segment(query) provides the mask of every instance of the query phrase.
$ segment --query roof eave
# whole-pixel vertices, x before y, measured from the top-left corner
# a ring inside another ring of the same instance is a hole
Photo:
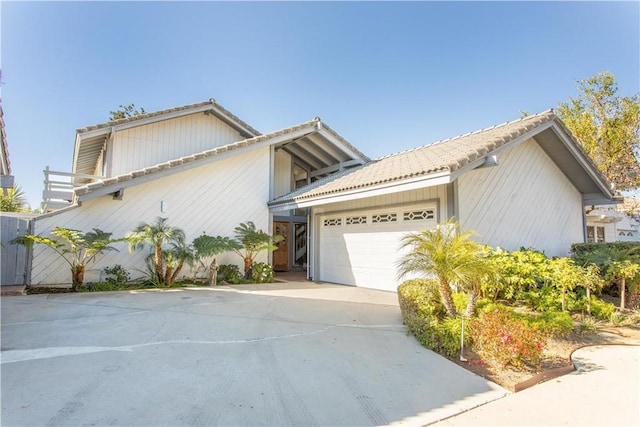
[[[393,181],[378,184],[339,192],[322,194],[315,196],[305,198],[304,196],[291,200],[285,200],[281,202],[270,202],[269,207],[271,211],[280,211],[289,209],[310,207],[332,203],[355,200],[422,188],[452,183],[455,178],[448,170],[409,179]]]

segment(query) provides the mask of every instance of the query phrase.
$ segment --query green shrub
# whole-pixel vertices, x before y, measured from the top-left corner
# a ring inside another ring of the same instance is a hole
[[[534,327],[547,337],[558,337],[565,336],[573,330],[573,320],[569,313],[558,311],[547,311],[540,314],[528,314],[521,317],[530,326]]]
[[[242,276],[238,266],[234,264],[223,264],[218,267],[218,277],[217,275],[218,282],[225,281],[231,284],[239,284],[242,280]]]
[[[608,321],[611,317],[615,310],[615,305],[611,303],[606,302],[598,298],[592,297],[591,300],[591,315],[601,320]]]
[[[106,267],[103,271],[105,274],[105,282],[115,285],[122,285],[130,280],[130,275],[128,271],[123,267],[118,264],[112,267]]]
[[[478,318],[473,319],[470,323],[470,331],[473,348],[482,358],[494,362],[503,367],[510,365],[517,369],[522,369],[527,365],[539,365],[545,343],[545,339],[542,333],[534,326],[529,326],[525,320],[517,318],[507,310],[497,310],[483,314]]]
[[[439,300],[436,281],[425,279],[408,280],[398,287],[398,298],[403,320],[409,331],[422,345],[436,352],[452,357],[458,356],[460,350],[461,318],[446,318],[444,306]],[[469,334],[465,332],[465,342],[470,344]],[[466,322],[464,331],[468,331],[468,322]]]
[[[250,277],[254,283],[272,283],[274,279],[274,273],[272,265],[260,262],[252,265],[250,269]]]
[[[467,305],[468,299],[468,295],[464,293],[459,292],[455,292],[451,294],[454,302],[454,304],[458,313],[463,313],[465,310]],[[476,307],[477,309],[477,304]]]
[[[87,282],[85,286],[79,290],[82,292],[104,292],[125,290],[129,288],[124,284],[119,284],[112,282]]]

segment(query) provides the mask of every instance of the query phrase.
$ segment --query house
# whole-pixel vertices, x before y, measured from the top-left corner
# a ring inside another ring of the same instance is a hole
[[[640,230],[638,202],[630,198],[624,198],[623,203],[618,205],[600,206],[593,206],[587,207],[586,213],[587,225],[587,242],[594,242],[636,241],[640,241]]]
[[[548,255],[567,255],[572,243],[586,241],[585,206],[612,203],[614,198],[609,185],[551,110],[372,161],[318,118],[278,131],[262,134],[212,100],[81,129],[76,132],[73,166],[73,191],[66,197],[70,206],[39,217],[35,222],[36,233],[45,234],[57,225],[85,230],[96,227],[122,237],[141,222],[150,222],[159,216],[168,217],[171,224],[183,228],[190,240],[205,232],[210,235],[230,235],[237,223],[250,220],[259,228],[286,237],[278,250],[268,257],[276,270],[306,269],[309,277],[315,280],[395,291],[399,240],[406,233],[430,227],[450,217],[458,218],[462,229],[475,229],[484,243],[512,250],[523,246],[543,250]],[[41,248],[34,253],[31,282],[37,284],[69,282],[68,272],[55,256]],[[119,252],[105,253],[87,272],[86,281],[99,280],[102,268],[119,264],[132,272],[144,265],[145,253],[128,254],[124,245]],[[222,254],[218,262],[241,262],[231,254]]]

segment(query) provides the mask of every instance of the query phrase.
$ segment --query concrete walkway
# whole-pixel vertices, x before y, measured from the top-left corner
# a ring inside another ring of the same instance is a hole
[[[287,283],[283,284],[127,292],[17,296],[1,298],[2,320],[1,384],[2,426],[135,425],[139,426],[288,425],[349,426],[386,425],[426,425],[505,396],[506,390],[461,368],[423,347],[405,333],[394,293],[310,283]]]
[[[435,424],[437,426],[540,426],[545,425],[580,426],[640,426],[640,346],[630,346],[611,345],[585,347],[574,352],[573,361],[577,368],[575,372],[538,385]]]

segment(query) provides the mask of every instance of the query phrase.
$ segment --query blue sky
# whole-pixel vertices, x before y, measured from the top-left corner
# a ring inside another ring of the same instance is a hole
[[[150,111],[213,99],[262,132],[284,128],[319,116],[346,139],[373,158],[518,118],[522,109],[534,113],[555,107],[577,93],[576,81],[608,69],[616,76],[622,96],[640,92],[640,9],[639,2],[190,2],[1,2],[2,43],[2,100],[13,173],[34,208],[40,204],[44,166],[60,171],[71,171],[75,129],[107,121],[109,111],[132,102]]]

